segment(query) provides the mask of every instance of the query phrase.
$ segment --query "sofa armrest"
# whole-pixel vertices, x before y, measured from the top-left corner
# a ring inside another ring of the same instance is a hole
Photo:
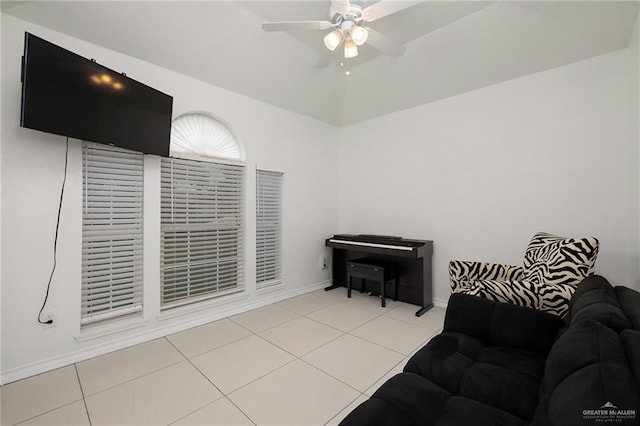
[[[449,275],[452,292],[455,293],[469,287],[477,280],[519,280],[524,278],[524,271],[522,267],[511,265],[482,262],[453,260],[449,262]]]
[[[528,281],[519,281],[477,280],[470,287],[461,291],[462,293],[470,295],[477,296],[498,302],[507,303],[530,308],[556,315],[563,318],[568,312],[569,308],[569,304],[575,290],[572,285],[566,284],[535,283]]]
[[[553,344],[560,329],[563,325],[562,319],[557,316],[527,308],[510,304],[500,303],[479,297],[463,294],[452,294],[448,304],[443,331],[463,333],[490,345],[517,348],[543,354],[547,354]]]

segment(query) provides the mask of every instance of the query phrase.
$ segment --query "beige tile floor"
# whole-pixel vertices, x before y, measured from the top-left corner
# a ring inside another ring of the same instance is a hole
[[[350,411],[367,398],[386,380],[401,371],[409,357],[443,327],[444,309],[433,308],[420,318],[414,317],[417,306],[389,301],[383,310],[377,298],[357,293],[347,300],[345,289],[336,289],[329,292],[318,291],[68,366],[1,387],[1,425],[52,425],[292,425],[337,425]]]

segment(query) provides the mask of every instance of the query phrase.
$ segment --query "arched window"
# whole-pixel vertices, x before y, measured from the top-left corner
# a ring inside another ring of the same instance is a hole
[[[242,161],[241,151],[239,146],[230,130],[221,122],[213,117],[205,113],[196,112],[182,115],[176,118],[172,124],[170,146],[170,152],[173,154],[188,154],[191,156],[228,159]]]
[[[168,309],[235,292],[243,289],[243,205],[244,167],[240,148],[232,134],[224,124],[205,113],[189,113],[176,118],[173,123],[170,148],[171,158],[161,158],[161,309]]]

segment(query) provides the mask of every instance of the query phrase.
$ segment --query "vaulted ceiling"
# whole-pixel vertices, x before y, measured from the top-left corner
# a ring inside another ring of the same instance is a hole
[[[504,81],[628,47],[638,15],[639,3],[635,1],[435,1],[407,2],[404,10],[371,23],[371,27],[404,45],[408,50],[399,58],[390,58],[368,45],[363,45],[357,58],[342,60],[338,51],[332,54],[330,67],[317,68],[318,60],[328,52],[323,43],[324,31],[263,32],[260,25],[266,21],[327,20],[329,16],[330,1],[63,1],[2,1],[2,12],[161,66],[233,91],[334,125],[341,126],[448,97]],[[374,2],[352,1],[364,7]]]

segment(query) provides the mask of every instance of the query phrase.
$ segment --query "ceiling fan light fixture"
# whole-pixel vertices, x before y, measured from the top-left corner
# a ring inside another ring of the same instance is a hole
[[[367,41],[368,35],[368,31],[363,26],[355,25],[351,27],[349,33],[350,37],[357,46],[361,46]]]
[[[357,56],[358,55],[358,51],[356,43],[352,40],[346,40],[344,44],[344,57],[347,58],[352,58]]]
[[[324,38],[324,44],[329,50],[334,51],[339,45],[343,39],[343,35],[340,29],[336,29],[328,33]]]

